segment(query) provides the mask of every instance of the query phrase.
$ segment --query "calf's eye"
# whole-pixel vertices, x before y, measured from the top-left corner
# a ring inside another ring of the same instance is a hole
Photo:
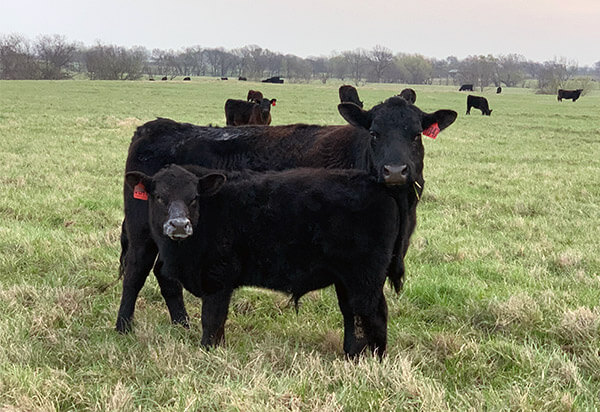
[[[372,130],[369,131],[369,132],[372,138],[375,140],[379,137],[379,135],[376,131]]]

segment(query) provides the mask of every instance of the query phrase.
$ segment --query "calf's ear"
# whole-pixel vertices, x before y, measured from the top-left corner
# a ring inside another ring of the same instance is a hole
[[[152,191],[154,184],[153,179],[141,172],[134,171],[126,173],[125,177],[125,181],[129,187],[133,190],[139,183],[142,183],[144,187],[146,192],[150,193]]]
[[[426,129],[434,123],[438,123],[440,130],[443,130],[452,124],[456,120],[457,116],[457,112],[450,110],[439,110],[433,113],[424,113],[422,120],[422,127],[424,131]]]
[[[198,185],[198,194],[201,196],[208,197],[213,195],[217,193],[221,188],[226,181],[226,176],[222,174],[218,173],[212,173],[203,176],[199,178]]]
[[[353,103],[346,102],[338,104],[338,110],[342,117],[350,124],[354,126],[364,128],[368,130],[371,126],[372,119],[369,111],[365,111],[357,105]]]

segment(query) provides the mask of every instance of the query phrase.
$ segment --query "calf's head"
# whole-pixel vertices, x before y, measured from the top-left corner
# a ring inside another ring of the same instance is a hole
[[[133,190],[141,184],[143,189],[148,193],[150,225],[154,233],[161,236],[165,236],[173,240],[182,240],[191,237],[200,217],[199,204],[201,197],[211,196],[219,191],[226,179],[224,175],[217,173],[210,173],[200,177],[182,167],[175,165],[168,165],[152,176],[148,176],[141,172],[136,171],[128,172],[125,177],[126,182]]]
[[[342,103],[337,106],[340,113],[348,123],[369,133],[370,146],[372,153],[372,166],[379,179],[389,185],[402,186],[423,182],[422,172],[423,168],[424,149],[421,134],[424,130],[437,123],[440,130],[444,130],[454,122],[457,116],[457,112],[450,110],[439,110],[433,113],[426,113],[400,97],[394,96],[368,110],[364,110],[352,103]]]

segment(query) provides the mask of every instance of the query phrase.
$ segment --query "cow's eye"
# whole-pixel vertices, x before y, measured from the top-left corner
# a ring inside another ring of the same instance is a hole
[[[413,140],[417,141],[418,140],[421,138],[421,133],[416,134],[413,138]]]
[[[164,199],[159,195],[155,195],[155,197],[154,197],[157,202],[161,204],[164,204]]]
[[[193,199],[190,203],[190,207],[192,207],[196,205],[197,203],[197,197]]]
[[[371,136],[374,140],[377,140],[379,138],[379,134],[375,131],[374,130],[370,130],[369,132]]]

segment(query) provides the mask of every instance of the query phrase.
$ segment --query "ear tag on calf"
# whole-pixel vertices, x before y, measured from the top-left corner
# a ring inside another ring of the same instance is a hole
[[[136,199],[144,200],[148,200],[148,194],[145,189],[145,187],[140,181],[134,188],[133,197]]]
[[[276,106],[276,102],[274,102],[276,101],[272,102],[272,106]]]
[[[440,129],[438,123],[434,123],[421,133],[424,135],[433,139],[436,139],[440,131]]]

